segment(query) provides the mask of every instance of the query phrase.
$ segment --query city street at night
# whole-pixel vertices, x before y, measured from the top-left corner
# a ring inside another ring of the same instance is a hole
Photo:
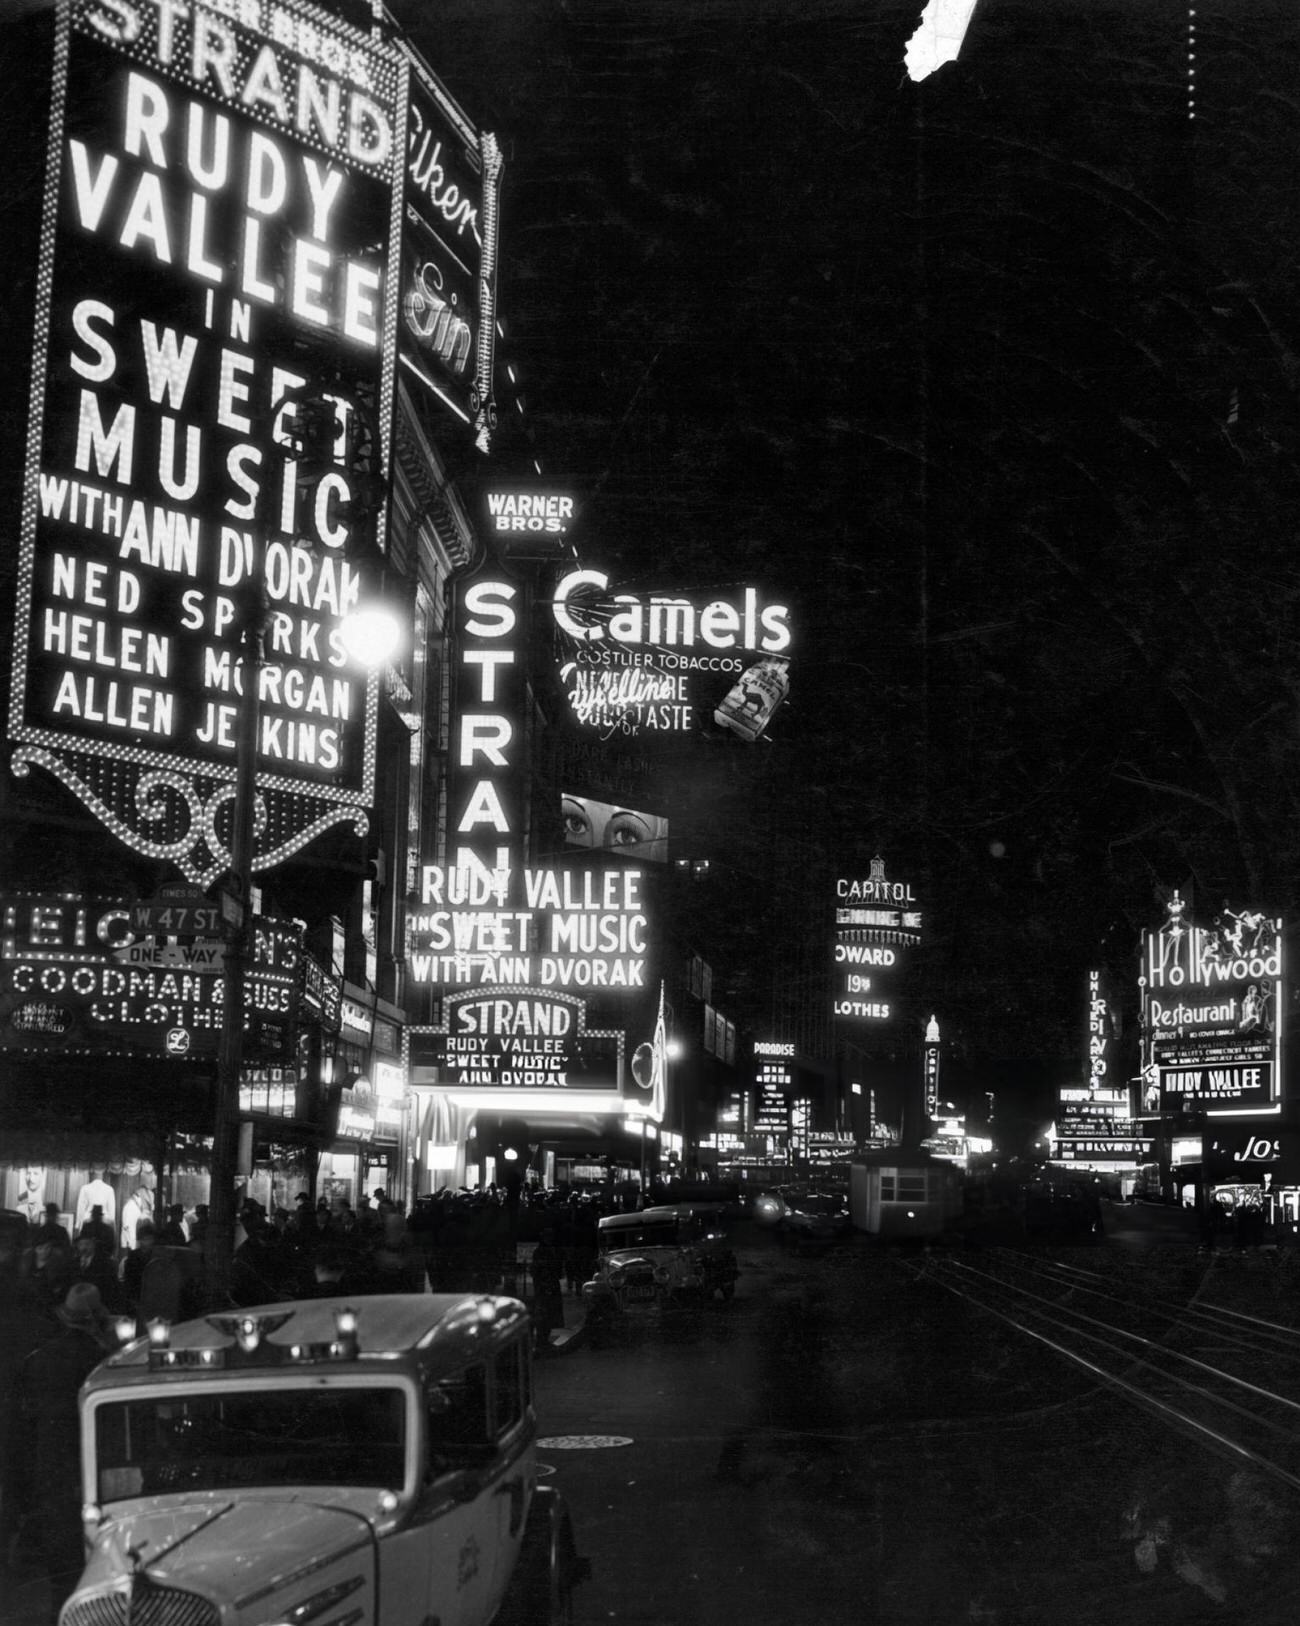
[[[3,0],[0,453],[0,1626],[1295,1626],[1300,1579],[1300,285],[1300,13],[1294,0]]]
[[[1138,1249],[1111,1242],[1069,1250],[903,1250],[853,1242],[813,1259],[757,1244],[741,1249],[743,1272],[733,1304],[713,1306],[697,1329],[641,1333],[613,1347],[579,1347],[537,1367],[540,1455],[570,1500],[593,1578],[577,1591],[576,1620],[644,1626],[698,1626],[726,1617],[766,1626],[793,1620],[1037,1626],[1133,1621],[1169,1626],[1247,1618],[1271,1626],[1293,1619],[1299,1480],[1288,1484],[1127,1393],[1175,1349],[1221,1365],[1236,1362],[1295,1406],[1300,1400],[1300,1267],[1294,1257],[1199,1255],[1189,1243]],[[1110,1384],[1001,1318],[1030,1321],[1005,1295],[1009,1283],[1113,1325],[1130,1326],[1134,1304],[1169,1304],[1145,1329],[1156,1347],[1126,1346],[1092,1322],[1085,1337],[1034,1325],[1113,1376]],[[1231,1413],[1199,1413],[1186,1392],[1167,1401],[1233,1438],[1241,1432]],[[1300,1461],[1284,1408],[1271,1449],[1294,1477]],[[1286,1335],[1237,1317],[1250,1316],[1290,1328]]]

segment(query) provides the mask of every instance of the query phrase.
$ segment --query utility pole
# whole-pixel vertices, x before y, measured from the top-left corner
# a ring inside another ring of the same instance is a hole
[[[222,1026],[219,1037],[209,1199],[209,1224],[205,1247],[209,1302],[215,1308],[230,1303],[235,1225],[234,1192],[239,1146],[239,1110],[244,1048],[245,995],[252,958],[252,917],[250,904],[256,805],[256,770],[261,713],[261,682],[264,660],[266,538],[264,520],[265,500],[259,491],[253,522],[250,557],[242,596],[242,687],[238,695],[235,780],[232,808],[231,859],[221,903],[229,925],[224,958]],[[273,436],[268,425],[262,443],[270,448]]]

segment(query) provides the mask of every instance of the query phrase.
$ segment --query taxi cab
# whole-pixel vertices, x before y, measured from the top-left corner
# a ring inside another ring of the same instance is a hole
[[[650,1312],[668,1316],[676,1311],[699,1309],[716,1294],[726,1301],[732,1298],[740,1269],[716,1216],[691,1204],[671,1204],[602,1217],[598,1223],[596,1273],[581,1289],[590,1336],[621,1322]]]
[[[288,1302],[172,1325],[159,1321],[93,1371],[81,1393],[81,1444],[87,1560],[81,1579],[60,1612],[60,1626],[312,1626],[537,1626],[570,1621],[572,1589],[585,1573],[562,1496],[537,1481],[528,1317],[522,1304],[505,1297],[413,1294]]]

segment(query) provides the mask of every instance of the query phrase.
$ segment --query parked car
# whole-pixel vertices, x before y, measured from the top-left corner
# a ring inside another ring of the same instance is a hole
[[[786,1244],[795,1249],[827,1246],[851,1234],[853,1229],[847,1195],[835,1192],[791,1190],[782,1193],[783,1211],[776,1222],[779,1235]]]
[[[83,1388],[81,1404],[87,1566],[60,1615],[60,1626],[95,1626],[138,1619],[202,1626],[259,1626],[268,1621],[329,1620],[366,1625],[417,1626],[439,1619],[477,1626],[567,1622],[572,1589],[585,1573],[562,1496],[537,1482],[528,1316],[518,1301],[485,1295],[368,1296],[358,1309],[337,1298],[290,1302],[177,1324],[157,1323],[96,1369]]]
[[[701,1308],[712,1296],[731,1300],[740,1267],[715,1216],[688,1204],[654,1206],[638,1212],[603,1216],[598,1222],[596,1274],[581,1287],[590,1331],[597,1332],[631,1316],[660,1316]]]

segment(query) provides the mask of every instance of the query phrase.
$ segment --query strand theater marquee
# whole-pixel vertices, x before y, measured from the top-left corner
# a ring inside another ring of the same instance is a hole
[[[525,863],[524,634],[530,608],[525,584],[494,560],[454,587],[453,739],[448,781],[449,859],[422,866],[419,905],[407,910],[407,977],[439,996],[440,1020],[405,1030],[407,1072],[413,1086],[431,1088],[452,1106],[528,1116],[615,1114],[648,1110],[655,1079],[639,1080],[628,1063],[632,1052],[656,1039],[659,990],[653,978],[646,870],[594,850],[562,866]]]
[[[340,821],[364,827],[374,788],[378,679],[346,657],[339,624],[365,594],[357,542],[374,558],[383,552],[383,512],[359,524],[354,449],[360,416],[373,416],[372,469],[387,469],[399,284],[390,262],[400,232],[408,73],[400,51],[299,0],[260,6],[157,5],[139,0],[61,0],[57,7],[50,140],[38,278],[28,452],[20,532],[8,735],[17,774],[37,767],[57,778],[124,842],[205,887],[226,865],[245,648],[241,635],[265,592],[267,663],[261,674],[256,868],[267,868]],[[293,462],[291,435],[309,373],[328,369],[342,424],[311,478]]]

